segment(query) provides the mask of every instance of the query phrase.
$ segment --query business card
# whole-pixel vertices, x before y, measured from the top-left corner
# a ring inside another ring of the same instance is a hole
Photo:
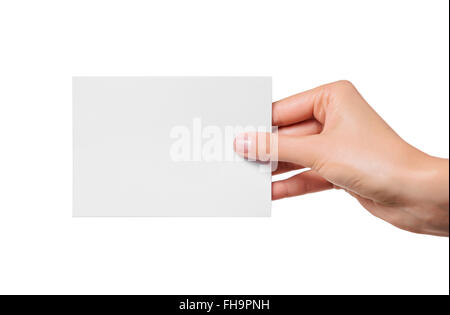
[[[271,206],[271,163],[257,163],[247,161],[235,154],[233,147],[234,136],[245,131],[271,132],[271,77],[74,77],[72,81],[73,89],[73,217],[134,216],[176,216],[237,217],[270,216]]]

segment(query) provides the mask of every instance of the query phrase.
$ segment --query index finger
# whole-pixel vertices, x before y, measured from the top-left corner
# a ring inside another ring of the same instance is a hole
[[[272,126],[286,126],[314,118],[323,124],[323,117],[316,117],[315,112],[317,112],[323,104],[323,97],[326,85],[325,85],[294,95],[290,96],[284,99],[277,101],[272,104]]]

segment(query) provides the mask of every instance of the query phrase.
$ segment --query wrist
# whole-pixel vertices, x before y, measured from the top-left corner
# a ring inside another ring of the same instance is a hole
[[[406,206],[407,211],[412,211],[422,223],[419,229],[422,233],[429,234],[448,236],[449,232],[449,160],[433,157],[420,152],[420,156],[412,166],[409,172],[405,184],[405,191],[407,191]]]
[[[425,170],[427,175],[424,179],[424,189],[428,196],[424,196],[425,200],[432,205],[437,206],[444,209],[449,210],[449,163],[448,159],[444,159],[433,157],[428,156],[428,162]]]

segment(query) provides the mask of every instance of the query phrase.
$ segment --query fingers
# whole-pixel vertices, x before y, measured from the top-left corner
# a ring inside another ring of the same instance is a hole
[[[272,175],[276,175],[284,173],[295,170],[303,169],[304,167],[302,166],[287,162],[278,162],[277,168],[272,173]]]
[[[318,119],[319,117],[315,117],[314,113],[323,105],[323,87],[317,87],[317,88],[294,95],[273,103],[272,106],[272,125],[277,126],[287,126],[299,122],[314,118]]]
[[[300,123],[295,124],[288,126],[278,128],[278,133],[283,135],[302,136],[317,134],[319,134],[322,130],[322,124],[318,122],[318,121],[314,119],[310,119]]]
[[[296,164],[302,165],[309,168],[314,168],[317,162],[323,158],[326,148],[323,137],[319,134],[318,135],[304,136],[291,136],[281,135],[275,136],[276,139],[272,141],[278,144],[273,146],[276,150],[271,157],[275,160],[289,162]]]
[[[249,160],[272,161],[279,161],[288,162],[310,168],[313,168],[317,161],[324,155],[326,148],[325,144],[321,135],[301,136],[294,136],[278,134],[262,133],[246,133],[238,135],[235,140],[234,146],[235,152]]]
[[[326,190],[333,188],[333,184],[330,183],[319,175],[314,171],[306,171],[284,180],[278,181],[272,183],[272,200],[276,200],[284,198],[302,195]]]
[[[277,126],[287,126],[313,118],[323,124],[325,121],[325,116],[330,104],[330,100],[336,96],[355,95],[359,95],[354,87],[350,82],[343,80],[320,86],[310,90],[294,95],[273,103],[272,106],[272,125]]]
[[[295,136],[293,135],[302,136],[311,135],[320,133],[322,130],[322,125],[317,121],[313,119],[289,126],[278,128],[278,134]],[[303,166],[288,162],[278,162],[277,167],[272,173],[272,175],[276,175],[284,173],[295,170],[301,169],[305,168]]]
[[[315,168],[319,160],[324,159],[327,152],[326,138],[321,132],[328,110],[333,107],[334,100],[346,98],[350,99],[356,94],[356,90],[349,81],[339,81],[330,84],[324,85],[273,103],[272,124],[281,127],[278,134],[251,133],[239,135],[235,140],[235,151],[242,156],[250,160],[273,161],[283,161],[318,170],[320,166]]]

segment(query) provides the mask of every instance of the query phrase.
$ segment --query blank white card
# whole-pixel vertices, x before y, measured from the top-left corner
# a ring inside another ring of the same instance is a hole
[[[73,160],[74,164],[73,189],[73,215],[77,217],[106,216],[270,216],[271,206],[271,172],[269,164],[246,161],[235,154],[233,148],[234,136],[243,131],[271,131],[271,78],[267,77],[73,77]]]

